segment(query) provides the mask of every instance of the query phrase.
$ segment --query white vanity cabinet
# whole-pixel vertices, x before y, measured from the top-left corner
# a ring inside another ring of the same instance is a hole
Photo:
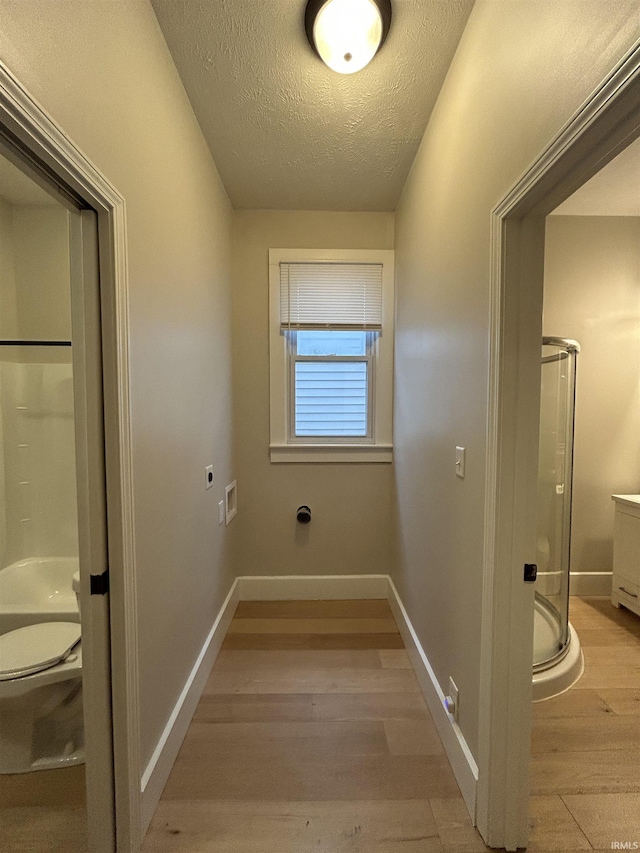
[[[640,495],[613,495],[615,505],[613,573],[611,602],[618,607],[622,604],[640,616]]]

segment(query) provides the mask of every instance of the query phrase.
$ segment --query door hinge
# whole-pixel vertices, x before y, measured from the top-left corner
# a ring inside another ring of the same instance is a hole
[[[90,575],[90,591],[91,595],[106,595],[109,591],[109,571],[108,569],[99,575]]]
[[[532,583],[536,581],[537,577],[537,572],[538,568],[536,564],[528,564],[524,564],[524,581],[527,583]]]

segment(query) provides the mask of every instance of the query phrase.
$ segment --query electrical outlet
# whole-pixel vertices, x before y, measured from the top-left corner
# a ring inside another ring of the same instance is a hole
[[[214,474],[213,465],[205,466],[205,489],[207,490],[211,488],[213,484],[214,480]]]
[[[449,689],[448,694],[445,698],[445,705],[448,712],[450,714],[457,720],[459,712],[459,691],[453,679],[449,676]]]
[[[225,501],[223,500],[218,503],[218,524],[221,525],[225,522]]]

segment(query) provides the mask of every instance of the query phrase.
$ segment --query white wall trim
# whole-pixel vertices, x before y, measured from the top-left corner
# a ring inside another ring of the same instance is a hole
[[[271,248],[269,252],[269,325],[270,425],[270,460],[274,463],[386,463],[392,462],[393,424],[393,384],[395,289],[394,249],[285,249]],[[353,445],[317,444],[313,446],[289,442],[291,432],[292,406],[290,382],[290,360],[288,340],[281,330],[280,263],[346,261],[356,263],[377,263],[383,266],[383,331],[375,340],[375,367],[373,371],[373,397],[371,404],[373,442]]]
[[[393,582],[389,576],[388,581],[388,599],[418,679],[422,691],[432,716],[471,818],[475,826],[476,818],[476,797],[478,777],[478,766],[455,718],[447,711],[444,703],[445,695],[441,687]]]
[[[107,488],[112,676],[112,699],[116,829],[118,851],[137,851],[141,843],[140,820],[140,801],[138,641],[135,572],[135,528],[134,524],[129,352],[128,262],[125,200],[24,87],[4,64],[0,61],[0,122],[27,152],[95,209],[98,215],[105,427],[106,483]],[[105,826],[101,843],[107,843],[107,828],[112,822],[113,803],[89,801],[93,827]]]
[[[479,774],[477,808],[478,826],[487,845],[513,850],[527,845],[531,676],[530,672],[533,614],[533,590],[522,582],[522,563],[535,561],[535,483],[537,474],[544,237],[544,218],[637,136],[640,101],[640,43],[635,44],[492,211],[491,224],[490,315],[490,343],[481,652]]]
[[[157,806],[205,685],[228,629],[239,600],[239,586],[237,578],[233,583],[195,662],[142,776],[140,786],[142,797],[142,806],[141,813],[143,833],[146,832]]]
[[[570,594],[577,596],[610,596],[612,591],[612,580],[613,576],[612,572],[571,572],[570,577]]]
[[[393,446],[387,444],[365,445],[331,445],[275,444],[270,444],[270,458],[272,463],[389,463],[393,461]]]
[[[293,576],[243,576],[238,578],[239,599],[251,601],[270,600],[307,600],[322,599],[326,600],[369,599],[388,599],[388,575],[338,575]]]

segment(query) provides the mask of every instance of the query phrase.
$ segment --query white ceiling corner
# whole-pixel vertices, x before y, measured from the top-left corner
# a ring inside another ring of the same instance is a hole
[[[310,49],[303,27],[305,0],[152,0],[158,20],[234,208],[264,209],[394,210],[441,86],[471,10],[474,0],[393,0],[393,21],[386,43],[369,66],[356,74],[343,76],[328,69]]]

